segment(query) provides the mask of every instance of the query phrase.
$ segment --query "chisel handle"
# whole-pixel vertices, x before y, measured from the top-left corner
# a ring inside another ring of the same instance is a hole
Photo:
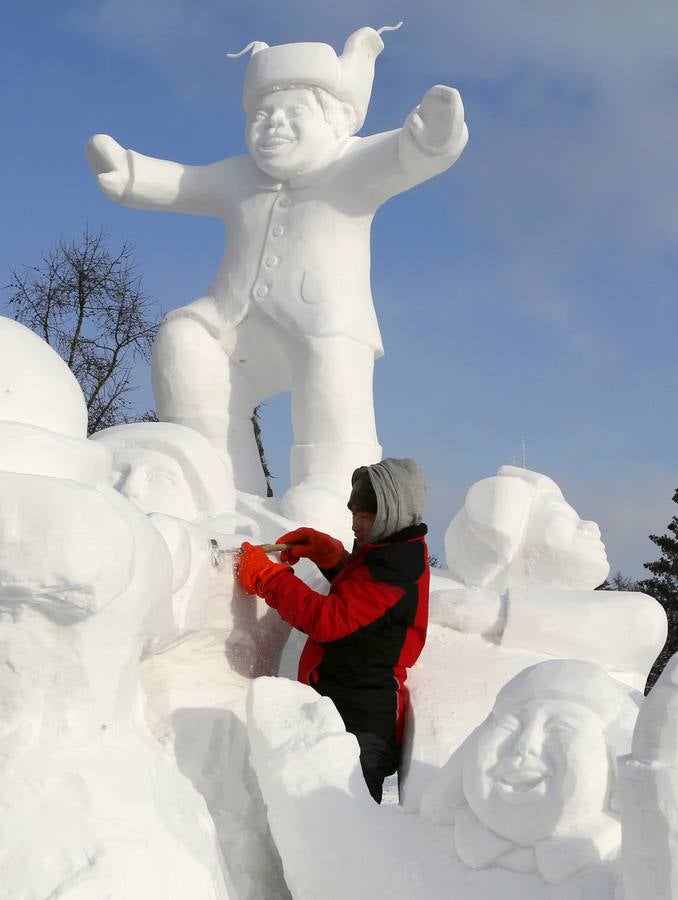
[[[290,543],[281,543],[279,544],[264,544],[258,545],[260,549],[267,553],[280,552],[291,549],[294,545]]]

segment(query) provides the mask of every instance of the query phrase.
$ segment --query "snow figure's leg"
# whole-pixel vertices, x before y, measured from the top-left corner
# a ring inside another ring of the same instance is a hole
[[[642,704],[634,733],[631,754],[619,760],[619,773],[622,825],[622,856],[625,900],[674,900],[678,895],[678,653],[672,657],[651,692]]]
[[[265,493],[265,483],[251,421],[253,410],[258,401],[252,386],[238,365],[237,354],[229,354],[223,343],[204,323],[196,318],[173,313],[163,322],[153,347],[152,376],[157,414],[161,421],[173,422],[193,428],[205,436],[223,458],[231,461],[236,488],[254,493]],[[231,342],[234,346],[238,339],[233,337]]]
[[[292,418],[295,443],[291,451],[291,487],[283,499],[283,512],[292,519],[332,530],[340,537],[342,531],[349,532],[350,521],[346,504],[350,491],[350,477],[355,468],[381,460],[381,449],[377,439],[374,414],[373,387],[374,350],[370,347],[344,337],[312,338],[303,345],[303,350],[292,363]]]

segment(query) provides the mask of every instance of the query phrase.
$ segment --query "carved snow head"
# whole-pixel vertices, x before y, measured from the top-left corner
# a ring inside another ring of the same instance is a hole
[[[342,138],[346,136],[352,114],[348,107],[320,88],[299,86],[272,91],[259,97],[249,110],[246,131],[246,140],[251,156],[259,168],[274,179],[287,180],[322,169],[336,157]]]
[[[235,490],[230,469],[203,436],[192,429],[172,423],[147,422],[113,426],[94,435],[92,440],[110,449],[113,455],[112,485],[130,501],[147,513],[161,513],[183,519],[190,522],[221,513],[233,511],[235,504]]]
[[[616,756],[628,752],[638,708],[628,695],[628,690],[610,678],[603,669],[591,663],[553,660],[525,669],[500,691],[491,714],[465,746],[462,780],[465,799],[479,820],[494,833],[520,846],[530,846],[558,834],[572,831],[578,824],[613,808],[616,785]]]
[[[361,28],[348,38],[340,57],[329,44],[308,42],[270,46],[262,42],[253,42],[243,52],[252,51],[245,76],[243,104],[247,114],[246,142],[256,165],[272,177],[284,180],[321,169],[335,158],[345,138],[359,130],[364,122],[370,99],[376,58],[384,46],[380,34],[385,29]]]
[[[533,584],[577,590],[593,589],[603,582],[610,570],[598,526],[593,522],[582,520],[564,498],[556,483],[545,475],[512,466],[501,466],[496,476],[476,482],[468,492],[463,507],[451,522],[445,536],[446,559],[451,572],[464,583],[474,587],[489,587],[499,590],[516,585]]]
[[[574,660],[550,660],[523,670],[499,692],[492,713],[455,751],[439,775],[428,784],[422,797],[421,816],[440,825],[455,825],[452,834],[456,856],[471,869],[499,868],[538,874],[544,881],[555,884],[566,880],[586,868],[612,858],[619,849],[621,838],[617,793],[617,758],[629,751],[640,699],[595,664]]]

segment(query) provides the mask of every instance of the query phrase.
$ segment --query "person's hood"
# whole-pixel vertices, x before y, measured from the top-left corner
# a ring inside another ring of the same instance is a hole
[[[377,508],[375,521],[367,537],[368,542],[375,543],[409,526],[421,524],[425,502],[426,486],[422,471],[414,460],[407,458],[402,459],[388,458],[376,464],[359,468],[353,473],[352,480],[353,485],[364,473],[368,475],[377,499]]]

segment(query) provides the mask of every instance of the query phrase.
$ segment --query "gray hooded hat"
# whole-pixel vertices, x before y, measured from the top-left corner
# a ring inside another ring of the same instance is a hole
[[[352,477],[352,485],[356,485],[364,475],[368,476],[377,500],[376,519],[366,539],[371,543],[380,541],[407,527],[421,523],[425,504],[426,485],[422,471],[414,460],[407,458],[402,459],[388,458],[378,463],[356,469]]]

